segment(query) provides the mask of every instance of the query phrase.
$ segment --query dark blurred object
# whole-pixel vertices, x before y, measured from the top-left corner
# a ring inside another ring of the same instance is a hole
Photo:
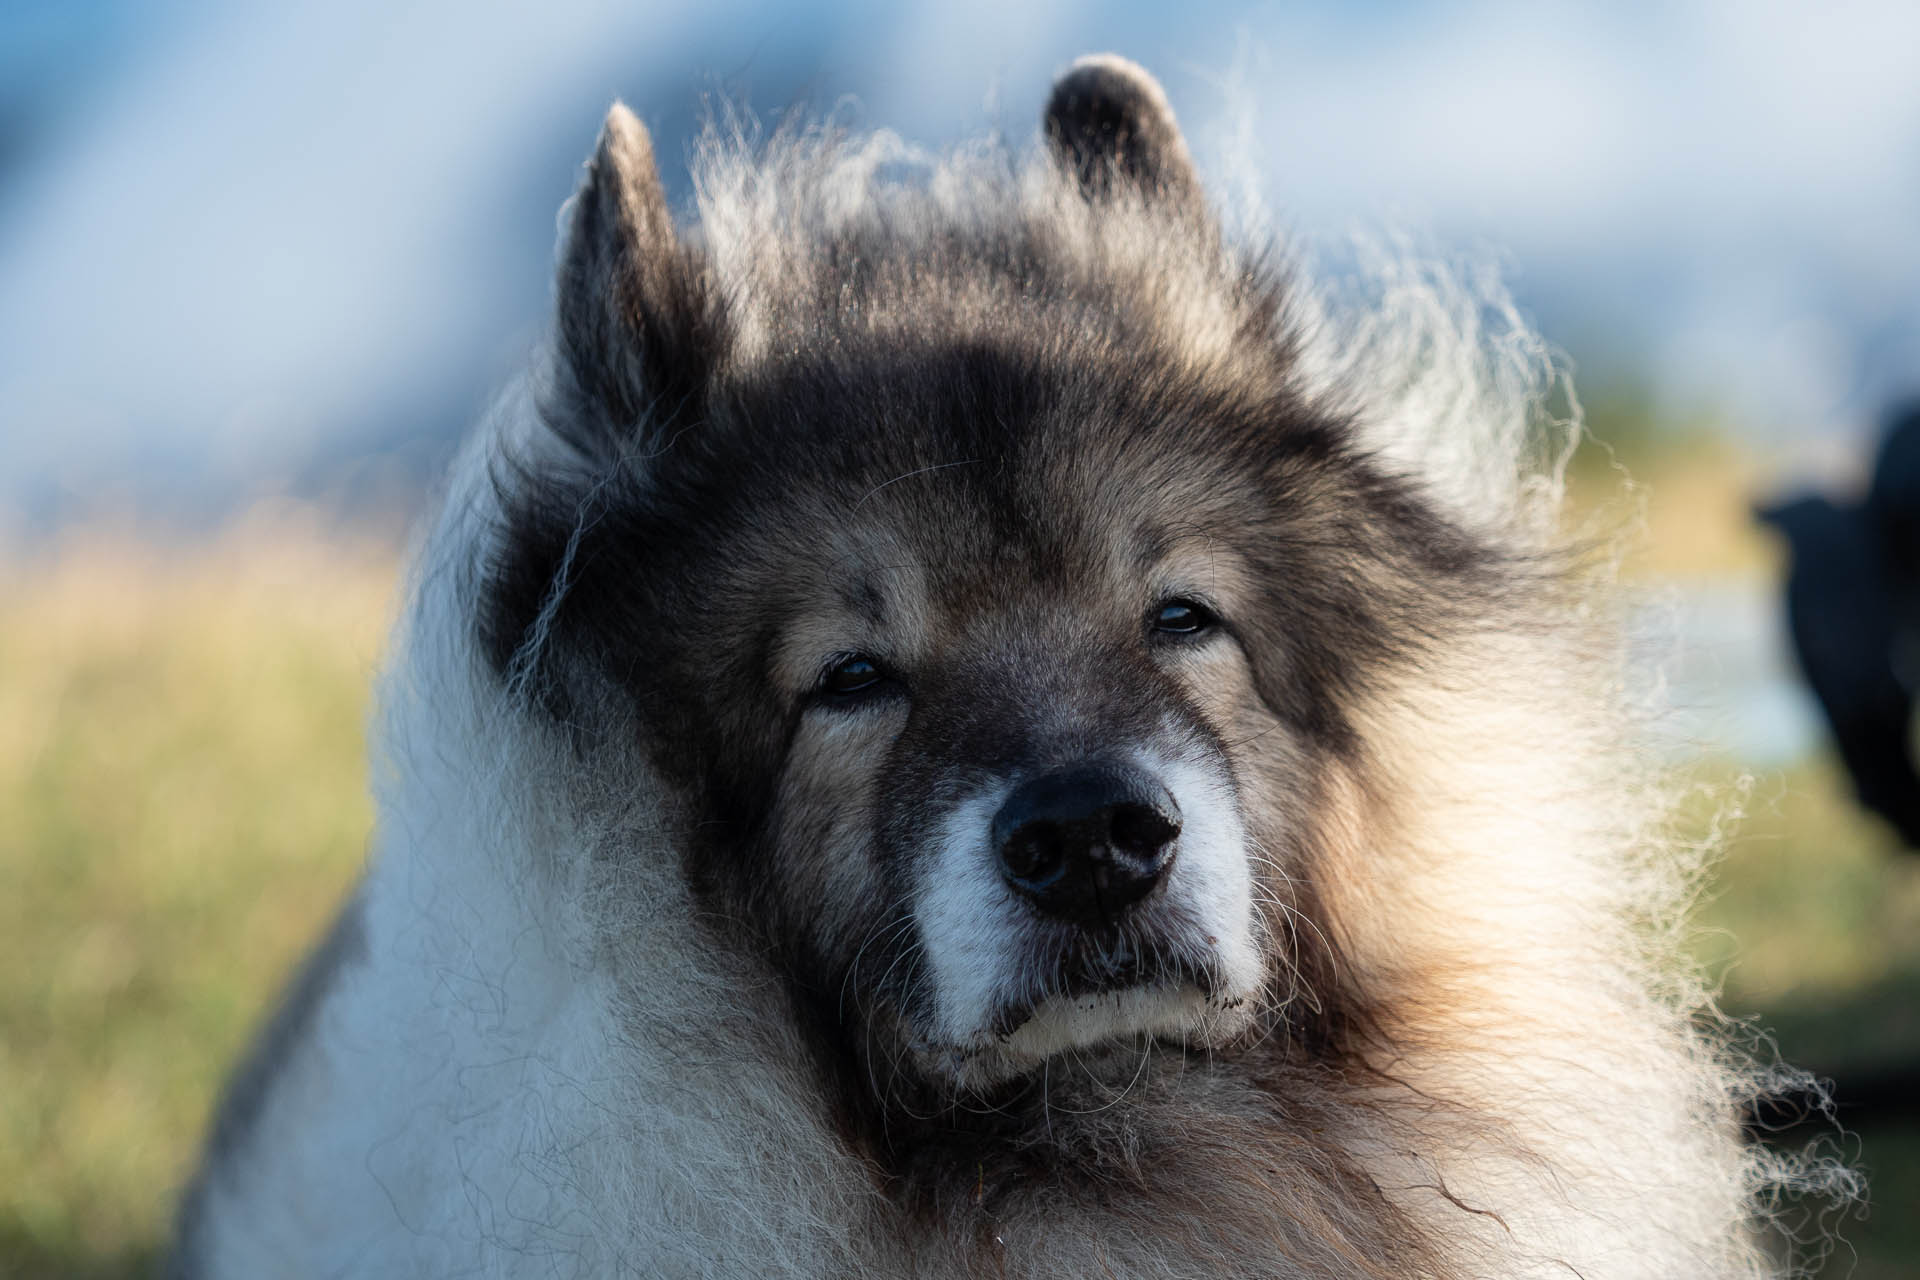
[[[1791,553],[1785,595],[1791,632],[1803,672],[1824,709],[1861,804],[1891,822],[1909,847],[1920,849],[1920,776],[1913,758],[1911,726],[1920,679],[1920,402],[1892,414],[1864,503],[1841,505],[1815,495],[1757,509],[1758,517],[1784,534]]]
[[[1920,1116],[1920,1066],[1910,1064],[1879,1067],[1863,1071],[1826,1073],[1820,1071],[1744,1103],[1740,1119],[1749,1137],[1755,1140],[1812,1128],[1832,1130],[1836,1125],[1850,1129],[1864,1123],[1881,1124]]]

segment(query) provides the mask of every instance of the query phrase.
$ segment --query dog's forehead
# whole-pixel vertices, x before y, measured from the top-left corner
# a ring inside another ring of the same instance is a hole
[[[937,448],[919,457],[824,477],[808,505],[824,523],[822,536],[808,554],[844,609],[878,618],[905,606],[966,614],[995,602],[1021,599],[1069,602],[1083,595],[1104,596],[1116,585],[1147,576],[1178,538],[1146,489],[1112,473],[1085,473],[1063,484],[1055,464],[1020,452],[977,458],[950,458]]]
[[[833,527],[838,551],[885,557],[907,548],[923,561],[962,565],[995,560],[1014,572],[1136,564],[1159,553],[1179,529],[1232,506],[1244,520],[1248,507],[1234,500],[1254,479],[1242,438],[1202,407],[1162,407],[1151,389],[1156,379],[1141,370],[1060,370],[1057,358],[1039,362],[1018,351],[946,350],[920,353],[913,361],[810,363],[757,379],[751,395],[735,399],[723,445],[737,467],[766,478],[770,489],[757,499]]]
[[[811,648],[914,645],[913,635],[959,644],[997,619],[1023,619],[1026,631],[1063,634],[1098,617],[1103,634],[1164,596],[1195,592],[1220,606],[1240,593],[1218,588],[1239,544],[1266,519],[1272,503],[1262,478],[1269,451],[1254,423],[1281,422],[1284,402],[1253,389],[1186,395],[1180,367],[1162,354],[1135,348],[1126,360],[1082,335],[1056,333],[1038,346],[1016,336],[928,344],[903,351],[845,341],[827,342],[733,372],[714,400],[697,483],[676,501],[668,535],[706,563],[681,579],[727,580],[743,587],[727,596],[747,610],[778,598],[788,644]],[[662,483],[675,487],[671,456]]]

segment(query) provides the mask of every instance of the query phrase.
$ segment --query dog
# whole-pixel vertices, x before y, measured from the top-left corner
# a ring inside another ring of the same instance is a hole
[[[180,1218],[175,1274],[197,1276],[1747,1277],[1771,1274],[1760,1201],[1786,1175],[1741,1140],[1737,1110],[1754,1077],[1680,953],[1680,913],[1697,868],[1660,838],[1659,787],[1640,760],[1619,627],[1600,575],[1560,545],[1557,482],[1537,419],[1554,365],[1510,310],[1439,271],[1383,259],[1371,295],[1339,300],[1215,212],[1160,85],[1129,61],[1093,57],[1056,82],[1030,154],[987,145],[931,157],[889,139],[792,126],[752,146],[715,130],[695,158],[696,221],[675,223],[642,124],[616,104],[564,225],[552,342],[463,456],[417,561],[375,732],[378,838],[361,883],[229,1089]]]

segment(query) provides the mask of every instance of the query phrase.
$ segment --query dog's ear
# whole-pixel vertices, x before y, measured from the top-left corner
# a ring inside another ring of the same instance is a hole
[[[564,413],[557,425],[576,445],[593,453],[625,443],[635,433],[696,409],[718,355],[722,326],[698,253],[678,239],[646,129],[628,108],[616,102],[608,113],[585,180],[574,201],[558,269],[556,340]]]
[[[1128,191],[1150,204],[1175,203],[1198,210],[1203,204],[1199,181],[1170,105],[1158,82],[1142,68],[1128,60],[1111,54],[1082,57],[1056,82],[1044,114],[1045,134],[1056,160],[1090,200],[1107,200]]]

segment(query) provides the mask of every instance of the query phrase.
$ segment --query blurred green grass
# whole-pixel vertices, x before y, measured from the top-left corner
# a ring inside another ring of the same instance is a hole
[[[208,543],[153,547],[126,531],[77,537],[28,557],[0,557],[0,1276],[132,1277],[150,1271],[222,1073],[361,865],[371,820],[362,759],[368,692],[390,611],[396,561],[389,544],[347,540],[293,510],[247,520]],[[1920,1060],[1920,859],[1894,853],[1883,832],[1853,811],[1831,766],[1821,761],[1748,780],[1732,761],[1704,761],[1681,821],[1700,835],[1739,811],[1727,857],[1701,911],[1700,956],[1724,976],[1727,1005],[1774,1025],[1785,1057],[1829,1071]],[[1854,1155],[1875,1175],[1874,1209],[1847,1225],[1826,1275],[1878,1280],[1920,1274],[1920,1125],[1863,1130]],[[1658,495],[1716,492],[1720,521],[1737,506],[1723,458],[1711,443],[1690,445],[1653,484],[1648,523],[1703,520],[1699,507]],[[1722,531],[1696,548],[1712,572],[1765,572],[1769,551],[1748,533]]]
[[[360,866],[371,821],[361,752],[369,682],[383,638],[394,569],[390,551],[327,539],[284,514],[238,525],[210,546],[154,549],[129,534],[90,536],[0,566],[0,1276],[136,1276],[156,1253],[221,1075],[275,989]]]

